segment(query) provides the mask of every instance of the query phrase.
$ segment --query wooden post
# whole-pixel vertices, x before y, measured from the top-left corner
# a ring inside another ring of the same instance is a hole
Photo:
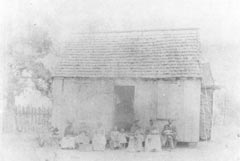
[[[227,107],[227,103],[226,92],[224,95],[224,108],[223,112],[224,110],[223,117],[223,125],[226,125],[226,119]]]
[[[33,107],[33,115],[32,113],[33,117],[33,124],[32,122],[33,126],[33,131],[37,130],[36,129],[35,118],[35,107]]]

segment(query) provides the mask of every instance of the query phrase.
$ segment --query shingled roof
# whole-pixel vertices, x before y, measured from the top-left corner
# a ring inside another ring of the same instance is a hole
[[[61,60],[59,62],[53,75],[56,77],[118,77],[141,78],[160,78],[183,77],[201,77],[201,72],[199,62],[200,51],[199,46],[198,29],[175,29],[173,30],[163,30],[141,31],[113,32],[92,33],[74,34],[71,40],[66,43],[63,52],[59,55]]]

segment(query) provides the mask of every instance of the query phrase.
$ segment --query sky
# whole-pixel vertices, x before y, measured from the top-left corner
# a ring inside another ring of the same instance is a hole
[[[1,18],[0,22],[3,34],[2,42],[6,43],[17,35],[25,34],[27,29],[26,25],[32,25],[41,26],[48,30],[56,41],[64,40],[69,33],[79,32],[100,31],[138,30],[160,29],[179,28],[199,28],[202,54],[205,60],[210,62],[214,78],[216,83],[226,88],[233,98],[240,101],[240,72],[239,68],[240,58],[240,0],[20,0],[1,0],[0,11]]]

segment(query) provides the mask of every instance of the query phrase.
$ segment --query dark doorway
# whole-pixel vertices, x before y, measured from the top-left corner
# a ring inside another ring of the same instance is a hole
[[[129,131],[134,120],[134,86],[115,86],[114,91],[115,89],[115,106],[114,121],[114,125],[118,127],[119,128],[123,128],[128,131],[128,129]]]

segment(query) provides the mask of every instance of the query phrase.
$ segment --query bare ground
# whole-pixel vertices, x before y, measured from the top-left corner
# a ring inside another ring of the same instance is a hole
[[[104,152],[80,152],[76,150],[62,150],[58,148],[48,147],[42,148],[38,147],[36,141],[32,135],[14,134],[1,134],[0,151],[0,161],[126,161],[130,160],[139,161],[159,161],[157,160],[166,161],[240,161],[240,137],[236,136],[240,133],[240,128],[233,126],[230,127],[215,127],[212,140],[207,142],[200,142],[197,147],[179,147],[171,151],[165,150],[161,152],[150,152],[132,153],[124,151],[112,151],[108,150]]]

